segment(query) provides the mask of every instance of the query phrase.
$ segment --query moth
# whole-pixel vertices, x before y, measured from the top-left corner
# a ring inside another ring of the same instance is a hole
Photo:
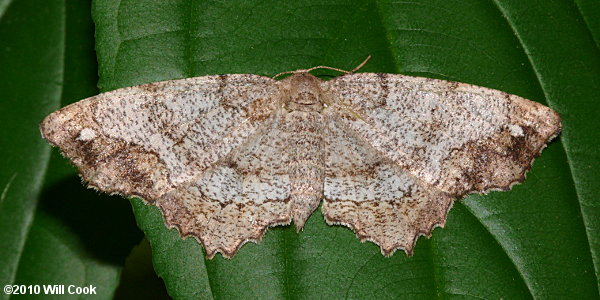
[[[294,71],[282,80],[251,74],[214,75],[158,82],[114,90],[85,99],[56,111],[44,119],[40,126],[43,137],[52,145],[58,147],[78,168],[84,181],[91,187],[107,193],[138,197],[160,208],[167,226],[176,229],[182,237],[192,236],[203,245],[209,259],[218,253],[231,258],[247,241],[258,242],[268,227],[293,223],[299,231],[322,200],[322,212],[327,223],[349,226],[362,241],[369,240],[379,245],[382,254],[388,256],[399,248],[411,255],[419,235],[430,236],[434,227],[443,226],[453,201],[469,193],[485,193],[490,190],[509,190],[513,184],[522,182],[534,159],[561,128],[559,115],[551,108],[505,92],[458,82],[393,74],[345,72],[340,76],[325,82],[309,73],[316,68]]]

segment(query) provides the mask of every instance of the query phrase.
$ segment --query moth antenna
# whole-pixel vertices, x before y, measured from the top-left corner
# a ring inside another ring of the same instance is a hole
[[[277,74],[272,77],[274,79],[283,75],[290,74],[300,73],[301,71],[305,71],[303,70],[298,70],[294,71],[289,71],[281,72]]]
[[[326,66],[317,66],[310,68],[302,71],[309,72],[316,69],[326,69],[336,71],[347,74],[351,73],[352,72],[348,71],[342,69]]]
[[[365,60],[352,70],[349,72],[350,74],[355,72],[362,68],[371,58],[373,56],[369,55]]]
[[[337,68],[326,66],[318,66],[312,67],[308,69],[302,69],[294,71],[287,71],[279,73],[271,78],[275,79],[280,76],[288,74],[304,73],[309,72],[316,69],[326,69],[340,72],[346,74],[351,74],[357,71],[363,67],[369,60],[370,60],[371,56],[370,54],[365,60],[356,67],[350,71],[345,70]]]

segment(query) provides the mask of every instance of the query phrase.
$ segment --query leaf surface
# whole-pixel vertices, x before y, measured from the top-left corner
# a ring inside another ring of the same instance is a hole
[[[117,197],[98,196],[96,192],[84,188],[74,168],[41,138],[38,124],[47,114],[69,103],[97,93],[97,64],[93,52],[94,31],[91,15],[91,2],[46,0],[41,6],[39,1],[0,1],[0,131],[0,237],[0,285],[52,285],[97,286],[95,298],[111,299],[119,280],[119,274],[125,257],[140,235],[131,214],[129,205]],[[6,299],[11,296],[2,292],[0,299]],[[54,295],[47,298],[64,298],[64,295]]]

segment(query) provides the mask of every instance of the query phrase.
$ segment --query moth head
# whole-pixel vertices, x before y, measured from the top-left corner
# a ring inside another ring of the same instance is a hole
[[[323,97],[321,87],[321,80],[307,72],[298,72],[286,78],[281,81],[283,100],[284,98],[284,105],[288,110],[313,111],[321,111],[323,108]]]

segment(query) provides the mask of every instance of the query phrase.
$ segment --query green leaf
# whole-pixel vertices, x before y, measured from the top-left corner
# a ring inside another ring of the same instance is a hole
[[[486,196],[471,196],[457,202],[451,212],[445,229],[435,229],[432,239],[420,238],[412,258],[398,252],[391,258],[383,258],[373,243],[360,244],[348,228],[326,226],[319,212],[315,212],[300,234],[290,226],[271,229],[259,245],[245,245],[233,259],[204,260],[202,248],[192,239],[182,240],[174,230],[167,230],[157,209],[133,199],[136,219],[151,243],[156,272],[164,279],[171,296],[178,298],[432,298],[436,297],[517,298],[598,298],[600,254],[600,205],[597,200],[600,187],[600,177],[594,168],[599,160],[600,129],[594,113],[598,111],[597,88],[600,84],[600,60],[594,7],[590,5],[556,0],[537,2],[515,0],[499,1],[295,1],[150,1],[120,2],[96,0],[93,13],[97,28],[97,47],[102,91],[154,81],[212,74],[241,73],[273,75],[279,72],[320,65],[351,69],[369,55],[374,57],[361,71],[400,73],[460,81],[503,90],[549,105],[558,111],[563,119],[563,133],[536,161],[526,181],[509,192],[493,192]]]
[[[0,226],[0,284],[48,285],[55,284],[82,286],[96,285],[96,298],[111,298],[119,281],[119,274],[125,257],[141,235],[136,227],[128,204],[117,197],[102,196],[82,186],[75,169],[42,139],[38,127],[39,122],[49,113],[71,102],[96,94],[97,66],[93,51],[94,35],[90,2],[50,0],[46,1],[21,0],[0,2],[0,119],[2,123],[0,130]],[[8,299],[9,295],[2,292],[0,299]]]

